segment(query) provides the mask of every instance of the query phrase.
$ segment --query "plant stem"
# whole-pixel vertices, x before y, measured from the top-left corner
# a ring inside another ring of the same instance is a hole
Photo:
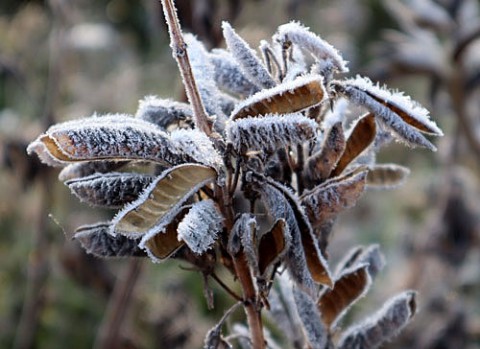
[[[208,117],[199,94],[197,86],[192,71],[187,50],[187,46],[183,38],[175,7],[172,0],[161,0],[165,18],[168,25],[172,51],[174,57],[177,62],[183,81],[188,100],[192,107],[195,119],[195,124],[197,128],[204,132],[207,136],[212,137],[214,134],[212,130],[212,122]]]

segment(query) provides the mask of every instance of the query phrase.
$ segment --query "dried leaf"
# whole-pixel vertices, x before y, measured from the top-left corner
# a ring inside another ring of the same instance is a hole
[[[43,162],[51,163],[52,158],[57,163],[98,160],[141,160],[152,161],[171,165],[186,162],[188,157],[179,153],[171,143],[169,136],[154,125],[148,122],[125,115],[114,114],[100,117],[96,116],[67,122],[52,126],[45,134],[39,136],[26,150],[30,153],[35,150]]]
[[[273,227],[260,238],[258,249],[258,264],[259,274],[263,276],[265,273],[268,267],[278,262],[282,257],[288,248],[288,242],[287,237],[290,238],[290,233],[285,232],[287,228],[285,220],[279,219],[274,223]]]
[[[272,88],[263,90],[255,94],[239,103],[231,114],[230,119],[234,120],[254,116],[269,114],[278,114],[293,113],[322,103],[327,97],[323,83],[323,78],[318,75],[308,75],[299,77],[295,80],[282,83]]]
[[[170,99],[161,99],[156,96],[147,96],[139,101],[139,106],[135,115],[135,117],[152,123],[165,130],[172,124],[178,124],[179,122],[193,119],[193,112],[191,106],[185,103],[174,101]]]
[[[240,66],[247,77],[260,88],[270,88],[276,85],[276,83],[270,75],[256,54],[245,41],[234,30],[228,22],[222,22],[223,33],[227,47]]]
[[[235,60],[230,52],[220,49],[214,49],[210,54],[210,59],[215,70],[215,81],[220,89],[232,94],[245,98],[261,90],[257,86],[247,79],[242,71],[240,65]]]
[[[356,122],[347,140],[344,151],[331,175],[333,177],[340,175],[351,162],[356,158],[374,141],[376,134],[376,125],[374,115],[369,113]]]
[[[380,165],[375,165],[369,168],[367,179],[367,188],[382,189],[390,189],[395,188],[403,184],[410,172],[408,168],[398,165],[394,164],[382,164]]]
[[[242,248],[242,242],[243,236],[246,231],[248,235],[253,236],[256,228],[256,221],[255,217],[250,214],[244,213],[237,218],[230,233],[228,244],[228,252],[233,256],[239,253]]]
[[[59,176],[59,180],[64,182],[68,180],[85,177],[97,173],[105,173],[115,171],[119,169],[129,163],[128,161],[95,161],[93,162],[86,162],[69,164],[60,171]]]
[[[299,22],[292,22],[279,26],[275,35],[274,39],[282,45],[295,44],[301,48],[308,51],[316,58],[320,61],[327,62],[340,72],[348,72],[347,64],[336,49],[318,36],[310,31],[308,27],[304,27]]]
[[[367,173],[366,169],[359,172],[354,172],[338,178],[338,180],[331,182],[326,182],[301,196],[301,202],[305,209],[311,223],[314,227],[318,227],[329,220],[333,218],[340,212],[355,205],[358,199],[364,190]]]
[[[183,164],[165,171],[151,183],[137,200],[131,203],[118,213],[113,222],[115,231],[126,236],[137,236],[147,234],[154,234],[160,231],[161,226],[167,224],[173,219],[181,205],[195,192],[209,182],[215,180],[216,176],[216,171],[209,167],[196,164]]]
[[[71,190],[81,201],[94,206],[98,206],[110,208],[118,208],[138,198],[139,194],[153,181],[153,176],[131,173],[117,173],[95,174],[85,177],[66,181],[65,183]]]
[[[192,251],[197,254],[202,254],[212,247],[216,240],[218,233],[222,230],[224,219],[213,200],[203,200],[192,205],[191,210],[187,213],[178,226],[178,240],[183,240]]]
[[[299,114],[287,114],[282,116],[276,115],[268,115],[264,117],[254,118],[246,118],[235,121],[229,123],[227,130],[227,139],[239,153],[244,154],[248,151],[259,151],[268,154],[272,154],[280,148],[305,142],[314,137],[317,126],[315,122]]]
[[[335,280],[333,289],[327,290],[322,294],[317,304],[320,313],[324,324],[329,328],[334,326],[348,310],[351,305],[352,305],[368,291],[371,281],[368,271],[368,265],[364,264],[342,271],[344,272]]]
[[[342,335],[338,344],[338,349],[363,348],[378,348],[381,344],[395,336],[406,326],[416,312],[416,293],[412,291],[406,291],[387,301],[377,313],[366,319],[361,323],[348,328]]]
[[[323,181],[329,177],[335,165],[344,152],[346,144],[342,124],[341,122],[337,122],[331,127],[325,135],[325,139],[320,151],[314,154],[308,159],[306,167],[307,171],[307,177],[315,182],[319,182]]]
[[[298,314],[302,322],[304,331],[308,339],[311,348],[326,348],[328,341],[328,332],[323,323],[321,317],[321,315],[318,311],[314,300],[308,295],[299,289],[294,288],[293,292]]]
[[[146,256],[145,252],[138,247],[139,240],[129,239],[120,235],[110,235],[111,225],[107,222],[102,222],[91,225],[85,225],[78,228],[75,233],[74,238],[79,241],[86,252],[99,257],[116,257],[139,256]]]

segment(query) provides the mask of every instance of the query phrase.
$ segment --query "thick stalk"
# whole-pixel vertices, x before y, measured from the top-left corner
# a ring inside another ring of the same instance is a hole
[[[208,117],[199,94],[197,86],[192,71],[187,50],[187,46],[183,38],[175,7],[172,0],[161,0],[165,18],[168,25],[172,51],[174,57],[178,64],[185,88],[188,100],[192,107],[195,119],[195,123],[196,127],[204,132],[208,136],[213,136],[212,123]]]

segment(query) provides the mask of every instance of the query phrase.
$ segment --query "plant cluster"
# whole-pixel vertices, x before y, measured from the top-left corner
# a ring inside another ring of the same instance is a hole
[[[430,118],[427,110],[401,93],[390,91],[361,76],[339,80],[338,75],[348,72],[347,63],[335,48],[296,21],[280,26],[270,42],[260,41],[261,59],[227,22],[223,22],[223,35],[228,49],[208,50],[192,35],[182,35],[171,2],[162,1],[172,40],[173,53],[179,64],[190,104],[150,96],[141,100],[135,116],[123,114],[97,115],[54,125],[29,145],[28,150],[49,165],[63,167],[59,177],[80,200],[94,206],[121,209],[110,221],[78,228],[74,236],[89,253],[102,257],[147,256],[156,263],[173,257],[188,262],[205,275],[219,282],[231,296],[241,302],[246,312],[249,330],[239,324],[228,337],[222,334],[223,319],[206,335],[205,348],[225,348],[236,338],[243,346],[257,348],[279,348],[278,339],[264,327],[262,313],[266,313],[283,332],[282,347],[341,348],[376,348],[400,331],[416,312],[415,292],[407,291],[392,298],[374,315],[344,330],[340,329],[339,322],[350,306],[367,292],[373,279],[384,264],[378,246],[355,246],[333,270],[328,264],[328,246],[333,225],[339,213],[353,206],[367,188],[390,188],[399,185],[409,173],[408,169],[394,164],[376,164],[375,153],[394,139],[413,147],[436,148],[423,134],[442,135],[441,131]],[[218,277],[219,267],[228,270],[242,287],[241,296]],[[213,306],[212,295],[207,292],[208,303]]]

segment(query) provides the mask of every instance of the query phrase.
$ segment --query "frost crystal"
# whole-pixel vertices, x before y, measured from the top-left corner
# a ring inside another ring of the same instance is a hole
[[[171,139],[174,146],[182,152],[188,155],[199,163],[218,168],[222,165],[222,160],[219,154],[213,145],[211,140],[202,132],[196,129],[181,129],[171,132]]]
[[[194,204],[191,209],[180,223],[178,227],[178,239],[184,241],[192,251],[198,254],[202,254],[209,249],[210,249],[215,242],[218,234],[221,230],[223,226],[223,217],[219,212],[215,204],[212,200],[204,200]]]

